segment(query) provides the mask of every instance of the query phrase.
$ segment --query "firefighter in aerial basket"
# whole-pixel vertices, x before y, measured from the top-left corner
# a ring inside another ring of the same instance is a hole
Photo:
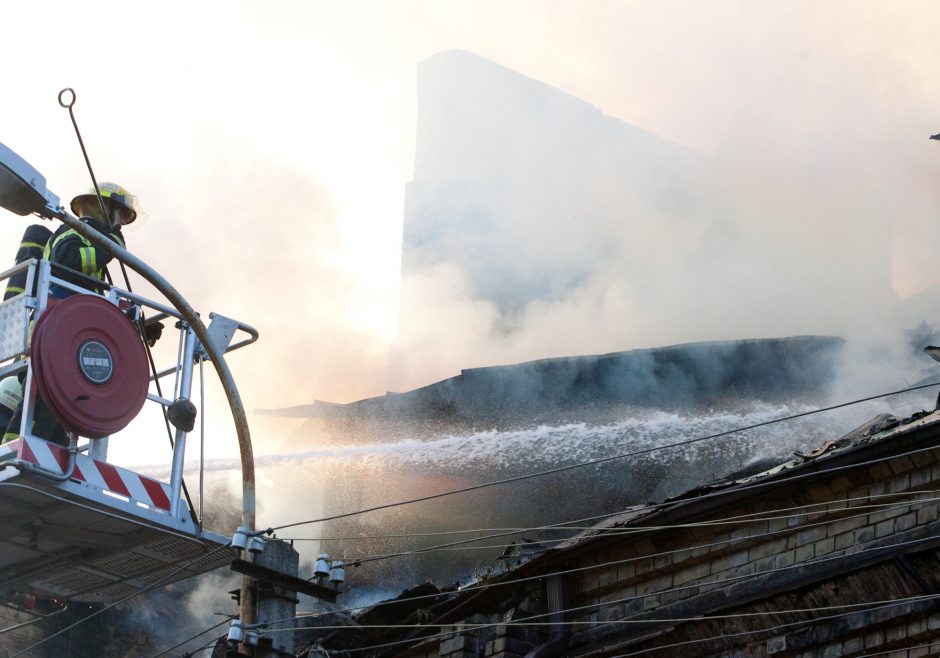
[[[70,205],[72,212],[84,222],[99,232],[107,236],[119,245],[125,247],[122,228],[132,223],[143,214],[137,198],[120,185],[109,182],[103,182],[98,185],[101,202],[93,187],[86,193],[73,198]],[[79,273],[85,277],[71,276],[66,271],[56,271],[55,275],[77,285],[101,293],[100,289],[94,287],[94,280],[105,281],[108,263],[112,260],[111,254],[94,246],[89,240],[74,229],[63,224],[49,238],[44,247],[42,257],[55,265],[59,265]],[[66,432],[55,420],[43,401],[37,395],[32,434],[66,446],[68,439]],[[18,438],[21,421],[22,403],[7,424],[3,441]],[[158,322],[144,324],[142,330],[143,338],[151,347],[162,334],[163,325]],[[60,286],[50,286],[50,306],[76,293]]]
[[[114,183],[102,182],[98,187],[103,205],[99,200],[93,187],[86,193],[73,198],[70,205],[72,212],[84,222],[101,233],[106,235],[122,247],[126,247],[121,228],[135,221],[140,211],[139,201],[124,188]],[[103,250],[96,248],[90,241],[75,230],[63,224],[52,235],[45,246],[43,258],[51,262],[79,272],[94,279],[104,280],[107,266],[113,257]],[[71,292],[60,288],[54,288],[51,293],[58,298],[70,296]],[[88,287],[87,282],[75,280],[76,284]],[[107,215],[102,215],[102,204]]]

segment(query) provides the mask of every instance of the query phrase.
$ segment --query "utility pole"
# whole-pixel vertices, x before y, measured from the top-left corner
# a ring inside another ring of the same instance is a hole
[[[298,600],[296,591],[265,580],[255,581],[256,590],[257,622],[270,631],[263,634],[254,655],[260,658],[294,657],[294,619]],[[299,562],[299,554],[289,543],[278,540],[265,542],[265,550],[255,559],[255,565],[283,574],[297,577]]]
[[[250,544],[246,555],[232,561],[231,570],[246,576],[245,581],[250,582],[249,593],[256,605],[256,621],[249,623],[242,619],[234,635],[230,631],[229,638],[237,643],[239,655],[249,655],[258,658],[295,658],[295,622],[297,595],[302,593],[328,602],[335,603],[343,576],[331,576],[332,587],[298,577],[299,555],[291,543],[281,540],[269,539]],[[337,573],[342,571],[342,562],[335,562]]]

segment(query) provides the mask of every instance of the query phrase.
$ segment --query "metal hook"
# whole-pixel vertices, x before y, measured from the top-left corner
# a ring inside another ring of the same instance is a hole
[[[93,171],[74,113],[73,109],[76,99],[76,94],[73,88],[64,88],[59,92],[58,99],[60,106],[69,110],[70,118],[74,128],[92,183],[94,191],[97,197],[103,220],[110,226],[110,215],[104,203],[99,186]],[[130,282],[123,261],[119,261],[127,289],[131,291]],[[71,95],[69,103],[62,100],[68,97],[69,93]]]
[[[58,101],[61,107],[71,110],[76,100],[76,95],[73,88],[64,88],[59,92],[58,97]],[[67,93],[71,95],[71,100],[67,102],[63,102],[63,98]]]

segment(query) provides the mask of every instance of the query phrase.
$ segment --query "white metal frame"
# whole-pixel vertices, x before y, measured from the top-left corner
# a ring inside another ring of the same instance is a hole
[[[187,506],[180,503],[187,432],[177,428],[174,436],[170,483],[165,485],[170,503],[166,511],[75,477],[64,478],[68,469],[55,463],[35,463],[32,469],[21,453],[24,446],[35,454],[36,441],[47,442],[31,433],[37,394],[32,386],[33,370],[29,352],[29,330],[47,309],[50,286],[57,286],[78,294],[92,294],[103,298],[117,306],[123,299],[142,311],[149,308],[160,318],[172,318],[178,321],[181,342],[176,364],[151,376],[152,381],[171,373],[175,374],[173,399],[189,399],[192,389],[193,367],[196,362],[208,358],[193,330],[176,309],[115,286],[106,286],[106,292],[99,294],[56,276],[48,261],[33,259],[0,273],[0,283],[25,269],[27,273],[26,291],[5,303],[12,307],[11,313],[22,313],[21,325],[26,333],[16,347],[22,348],[10,354],[0,354],[0,378],[18,373],[25,368],[23,411],[16,450],[0,448],[0,465],[19,463],[44,490],[50,487],[126,514],[194,536],[201,532]],[[74,457],[78,472],[95,471],[94,463],[106,464],[108,437],[89,440],[78,448],[87,455],[78,454]],[[234,344],[219,346],[225,353],[254,342],[258,333],[248,325],[212,314],[213,322],[217,317],[229,341],[233,326],[248,335]],[[0,482],[8,481],[20,473],[12,464],[0,469]],[[167,407],[174,402],[151,392],[148,401]],[[49,445],[49,450],[64,449]]]

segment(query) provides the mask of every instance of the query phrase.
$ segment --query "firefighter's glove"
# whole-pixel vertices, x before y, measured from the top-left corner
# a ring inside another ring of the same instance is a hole
[[[150,346],[153,347],[157,341],[161,337],[164,326],[162,322],[147,322],[143,328],[143,334],[145,342]]]

